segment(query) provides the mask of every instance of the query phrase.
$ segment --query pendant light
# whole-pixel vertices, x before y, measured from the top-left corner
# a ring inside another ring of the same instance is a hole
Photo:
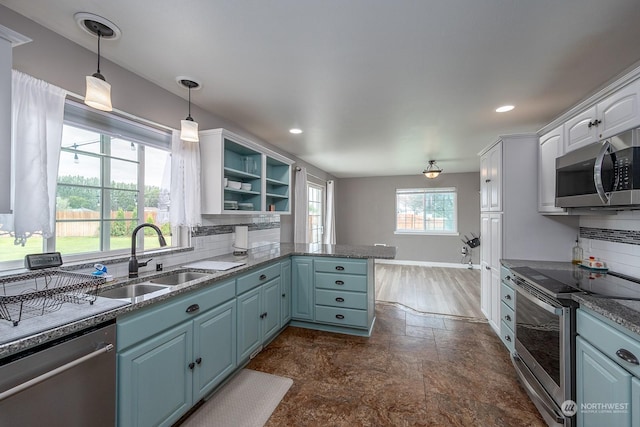
[[[191,90],[200,88],[200,84],[191,79],[187,78],[182,78],[178,77],[177,82],[184,87],[188,88],[188,115],[185,120],[181,120],[181,130],[180,139],[184,141],[193,142],[199,142],[198,127],[198,123],[194,121],[190,114],[191,102]]]
[[[75,16],[76,20],[81,28],[89,33],[98,37],[98,48],[97,52],[98,56],[97,67],[97,71],[90,76],[86,76],[86,85],[85,104],[102,111],[112,111],[111,94],[111,86],[100,72],[100,61],[101,57],[100,46],[101,39],[118,39],[121,33],[119,29],[111,22],[99,16],[86,13],[77,13]]]
[[[427,178],[432,179],[437,178],[443,171],[442,169],[438,167],[435,160],[429,160],[429,164],[427,168],[423,171],[423,173]]]

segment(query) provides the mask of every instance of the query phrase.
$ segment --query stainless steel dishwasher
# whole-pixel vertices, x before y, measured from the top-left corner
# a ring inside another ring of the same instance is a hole
[[[0,426],[23,427],[41,426],[58,427],[115,426],[116,380],[116,355],[115,346],[116,332],[115,323],[111,322],[61,339],[3,361],[0,367]]]

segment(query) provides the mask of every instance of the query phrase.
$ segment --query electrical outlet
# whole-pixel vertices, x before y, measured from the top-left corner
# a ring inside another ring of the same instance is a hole
[[[163,271],[163,264],[161,263],[156,263],[156,271]]]

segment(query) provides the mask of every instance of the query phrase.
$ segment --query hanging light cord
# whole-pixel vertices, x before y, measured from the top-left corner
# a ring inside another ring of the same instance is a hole
[[[102,34],[100,30],[97,31],[98,39],[98,48],[97,50],[98,54],[97,73],[100,74],[100,56],[101,58],[100,44],[101,36]]]
[[[191,109],[191,85],[189,85],[188,90],[188,101],[189,99],[188,107],[188,116],[186,120],[193,121],[193,118],[192,118],[190,113]]]

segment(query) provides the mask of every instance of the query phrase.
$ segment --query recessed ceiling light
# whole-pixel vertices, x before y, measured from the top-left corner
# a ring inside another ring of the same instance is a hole
[[[289,130],[290,133],[295,134],[301,134],[303,131],[301,129],[297,128],[293,128]]]
[[[496,109],[495,111],[500,113],[505,112],[507,112],[513,110],[515,107],[512,105],[504,105],[506,106],[502,106]]]

